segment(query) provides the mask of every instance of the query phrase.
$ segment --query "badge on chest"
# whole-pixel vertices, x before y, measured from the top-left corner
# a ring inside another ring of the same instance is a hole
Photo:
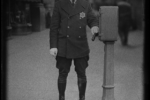
[[[81,12],[79,15],[80,19],[84,18],[86,16],[85,13],[86,12]]]

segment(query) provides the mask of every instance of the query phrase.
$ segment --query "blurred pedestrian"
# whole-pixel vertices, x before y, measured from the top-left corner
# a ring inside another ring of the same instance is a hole
[[[128,0],[122,0],[117,3],[117,4],[119,8],[119,34],[121,41],[122,45],[124,46],[128,45],[128,38],[129,32],[132,24],[131,5],[126,1]]]
[[[55,5],[52,17],[50,31],[50,54],[56,57],[56,66],[59,70],[58,82],[59,100],[65,100],[65,93],[67,77],[72,63],[72,59],[74,61],[75,69],[78,79],[79,96],[79,100],[85,100],[85,94],[87,81],[86,74],[86,68],[88,67],[89,53],[89,48],[87,40],[86,29],[86,25],[88,25],[91,29],[92,34],[97,33],[99,30],[98,26],[99,24],[98,18],[93,14],[90,3],[85,0],[58,0],[55,4]]]
[[[46,15],[46,28],[50,28],[51,19],[51,15],[49,10]]]

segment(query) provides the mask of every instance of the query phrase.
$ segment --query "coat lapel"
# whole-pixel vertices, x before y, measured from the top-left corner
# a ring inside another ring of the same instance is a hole
[[[73,5],[72,7],[70,0],[63,0],[61,6],[68,14],[70,16],[72,16],[81,12],[86,8],[87,3],[82,0],[77,0],[74,8]]]
[[[85,7],[84,9],[83,2],[82,1],[84,0],[77,0],[76,4],[71,13],[70,16],[72,16],[79,13],[84,11]]]
[[[72,7],[70,0],[61,0],[61,8],[70,15],[70,13],[71,13],[73,8]]]

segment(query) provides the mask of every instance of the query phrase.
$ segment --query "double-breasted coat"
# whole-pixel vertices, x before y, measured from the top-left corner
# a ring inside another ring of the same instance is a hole
[[[85,0],[77,0],[75,6],[72,6],[70,0],[60,0],[56,2],[55,3],[55,4],[52,17],[50,29],[50,48],[57,48],[58,50],[58,51],[57,55],[62,57],[71,58],[77,58],[87,56],[89,53],[90,52],[89,47],[87,40],[86,27],[87,24],[90,28],[94,26],[98,26],[98,19],[93,13],[90,4]]]

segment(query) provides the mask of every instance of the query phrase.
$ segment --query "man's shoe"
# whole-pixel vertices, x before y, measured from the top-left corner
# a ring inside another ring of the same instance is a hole
[[[65,100],[64,96],[59,96],[59,100]]]
[[[78,100],[85,100],[85,96],[83,96]]]
[[[59,95],[59,100],[65,100],[65,92],[66,86],[66,82],[64,83],[59,83],[58,81],[58,85]]]
[[[87,83],[86,80],[78,79],[78,83],[79,95],[79,100],[85,100],[85,96],[86,86]]]

